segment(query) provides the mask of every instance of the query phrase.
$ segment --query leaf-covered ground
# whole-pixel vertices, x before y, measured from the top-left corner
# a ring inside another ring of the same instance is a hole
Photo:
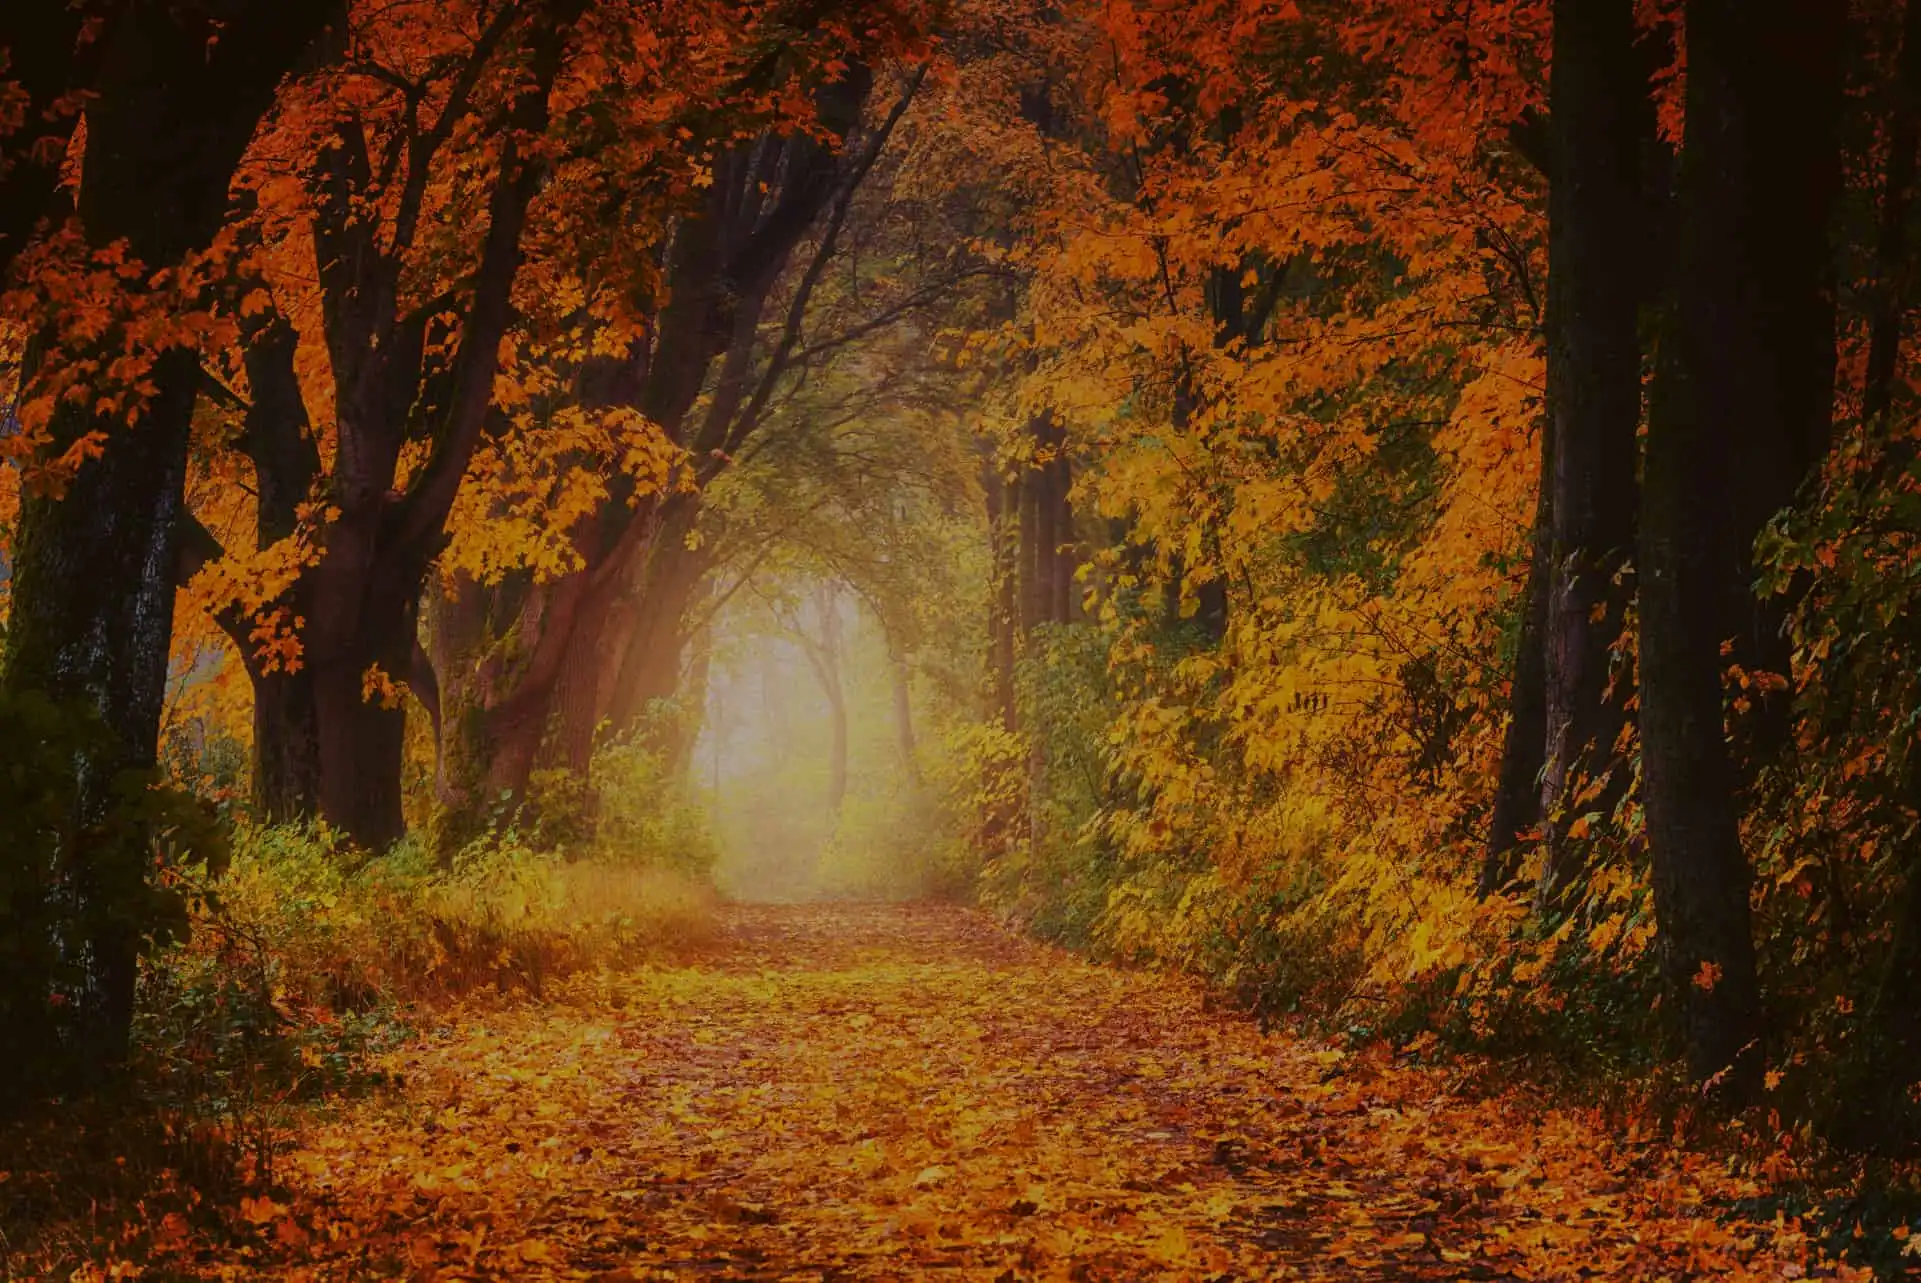
[[[720,942],[697,963],[602,978],[545,1003],[463,1014],[398,1058],[405,1085],[322,1126],[281,1167],[288,1192],[244,1204],[254,1241],[196,1270],[298,1277],[1177,1279],[1361,1278],[1365,1279],[1803,1277],[1804,1240],[1788,1225],[1733,1226],[1716,1215],[1747,1190],[1713,1162],[1608,1137],[1566,1113],[1452,1092],[1443,1073],[1344,1057],[1206,1010],[1197,990],[1163,976],[1099,968],[1007,937],[976,915],[950,908],[807,907],[730,909]]]

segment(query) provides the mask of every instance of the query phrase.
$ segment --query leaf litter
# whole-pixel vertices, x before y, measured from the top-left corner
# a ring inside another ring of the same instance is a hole
[[[981,915],[953,907],[839,906],[733,907],[712,951],[684,964],[579,978],[544,1004],[454,1009],[439,1030],[391,1056],[395,1089],[314,1126],[287,1160],[285,1188],[241,1205],[242,1240],[214,1248],[184,1240],[168,1269],[199,1277],[649,1279],[1619,1279],[1867,1277],[1820,1263],[1793,1221],[1742,1222],[1726,1210],[1759,1188],[1720,1159],[1612,1135],[1583,1116],[1516,1095],[1456,1091],[1448,1074],[1291,1038],[1209,1009],[1200,987],[1163,974],[1108,969],[1008,936]]]

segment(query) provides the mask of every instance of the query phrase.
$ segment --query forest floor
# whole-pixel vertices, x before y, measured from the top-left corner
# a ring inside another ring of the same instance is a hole
[[[1209,1010],[1198,988],[1165,976],[1103,968],[1010,937],[976,914],[947,907],[732,907],[716,941],[690,962],[583,980],[541,1002],[462,1010],[395,1057],[400,1086],[349,1106],[310,1130],[277,1165],[280,1193],[243,1202],[244,1240],[192,1262],[190,1273],[261,1277],[872,1279],[1278,1279],[1796,1278],[1819,1273],[1792,1223],[1739,1224],[1727,1211],[1749,1188],[1709,1158],[1608,1134],[1583,1117],[1523,1097],[1472,1091],[1445,1072],[1327,1050]]]

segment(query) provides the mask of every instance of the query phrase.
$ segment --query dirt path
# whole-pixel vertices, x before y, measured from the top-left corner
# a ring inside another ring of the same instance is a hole
[[[1438,1074],[1348,1060],[1204,1010],[1196,990],[1166,978],[1101,969],[1010,939],[971,913],[941,907],[731,909],[722,941],[697,965],[604,977],[549,1003],[467,1016],[402,1056],[405,1089],[339,1117],[283,1162],[289,1195],[247,1205],[260,1239],[240,1273],[330,1277],[1131,1279],[1798,1277],[1799,1241],[1780,1227],[1736,1232],[1704,1210],[1742,1189],[1720,1169],[1680,1170],[1670,1152],[1616,1146],[1563,1114],[1530,1119],[1518,1103],[1454,1098]]]

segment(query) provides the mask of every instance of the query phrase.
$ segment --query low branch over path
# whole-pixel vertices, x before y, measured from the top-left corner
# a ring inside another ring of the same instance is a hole
[[[1348,1057],[1206,1010],[1198,990],[1167,977],[1100,968],[1007,937],[974,913],[931,907],[786,907],[730,909],[720,938],[693,964],[600,977],[544,1004],[468,1014],[400,1056],[401,1090],[327,1124],[286,1162],[290,1191],[246,1205],[260,1232],[255,1255],[225,1264],[291,1277],[865,1279],[1522,1279],[1803,1277],[1805,1241],[1789,1227],[1727,1220],[1733,1201],[1756,1192],[1710,1160],[1610,1136],[1570,1114],[1451,1091],[1447,1074]]]

